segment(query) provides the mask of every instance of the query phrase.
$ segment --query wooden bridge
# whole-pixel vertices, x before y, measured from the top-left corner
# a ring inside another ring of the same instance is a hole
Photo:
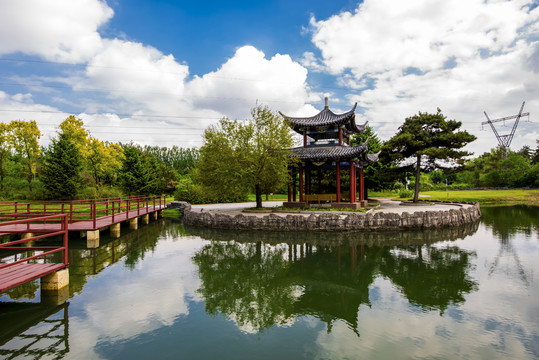
[[[99,238],[99,230],[110,227],[113,233],[119,232],[119,224],[125,221],[130,221],[131,228],[136,228],[140,216],[146,224],[151,213],[155,215],[166,207],[165,195],[159,196],[139,196],[69,201],[32,201],[24,202],[18,201],[0,202],[0,221],[13,221],[23,218],[33,218],[40,216],[66,214],[68,221],[68,231],[85,231],[89,241]],[[3,226],[0,232],[0,236],[10,233],[25,233],[30,234],[60,229],[60,225],[57,220],[40,222],[14,223],[9,226]]]
[[[63,214],[61,215],[51,215],[5,222],[0,223],[0,231],[5,234],[17,232],[12,228],[20,226],[26,227],[35,222],[59,221],[55,229],[41,230],[42,235],[31,236],[18,240],[0,244],[1,257],[2,261],[8,258],[8,262],[4,262],[0,263],[0,293],[32,280],[46,276],[50,276],[44,282],[42,279],[42,289],[49,290],[61,288],[66,285],[65,280],[66,275],[62,276],[64,279],[58,279],[58,276],[51,276],[68,267],[68,244],[67,215]],[[20,246],[25,243],[33,244],[40,240],[57,236],[62,235],[63,242],[63,246]],[[62,257],[55,262],[51,262],[51,255],[62,252]],[[26,257],[20,254],[26,252]]]
[[[57,274],[68,267],[67,253],[68,239],[68,231],[86,232],[87,247],[94,248],[99,246],[99,231],[108,227],[113,237],[120,237],[120,224],[128,220],[131,229],[137,229],[139,217],[143,223],[148,223],[150,214],[157,220],[158,213],[166,207],[165,195],[160,196],[140,196],[69,201],[20,201],[0,202],[0,237],[8,235],[19,234],[21,239],[0,244],[0,292],[4,291],[29,281],[53,274]],[[60,247],[42,246],[32,246],[35,241],[59,235],[63,236],[64,245]],[[46,260],[56,252],[63,252],[63,262],[50,263]],[[38,254],[21,259],[17,259],[18,254],[25,251]],[[7,256],[15,258],[5,262],[5,252],[9,252]],[[46,282],[63,282],[57,277]],[[19,246],[27,242],[30,246]]]

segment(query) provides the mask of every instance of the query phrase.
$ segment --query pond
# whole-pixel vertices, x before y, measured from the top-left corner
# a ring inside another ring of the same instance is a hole
[[[453,358],[524,359],[539,358],[539,242],[539,208],[522,206],[482,208],[482,222],[458,228],[410,232],[360,233],[282,233],[221,231],[183,226],[180,222],[168,219],[154,222],[114,240],[106,237],[98,249],[86,249],[76,239],[70,242],[70,287],[67,301],[59,305],[41,299],[38,280],[0,295],[0,358],[132,359],[165,358],[208,359],[353,359]]]

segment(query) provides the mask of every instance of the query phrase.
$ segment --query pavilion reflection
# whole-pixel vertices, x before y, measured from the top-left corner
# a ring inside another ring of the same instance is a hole
[[[424,310],[437,310],[442,314],[449,305],[465,302],[465,295],[477,289],[477,284],[469,276],[471,258],[476,254],[453,246],[438,247],[435,243],[441,241],[453,241],[474,233],[477,229],[477,224],[470,224],[462,228],[412,232],[380,233],[308,233],[238,232],[186,227],[186,234],[199,236],[212,241],[197,252],[193,259],[198,268],[202,284],[198,292],[203,296],[207,313],[214,315],[219,313],[235,321],[241,329],[260,332],[274,325],[284,325],[292,323],[300,316],[313,316],[326,323],[329,333],[335,321],[342,321],[359,336],[358,327],[358,313],[361,306],[371,307],[370,291],[374,281],[380,275],[392,281],[411,304]]]

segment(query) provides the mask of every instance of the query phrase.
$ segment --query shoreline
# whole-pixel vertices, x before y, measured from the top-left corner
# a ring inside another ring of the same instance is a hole
[[[309,231],[328,232],[351,231],[381,231],[422,229],[459,226],[477,221],[481,218],[479,203],[455,202],[435,202],[431,205],[404,204],[400,201],[394,201],[387,199],[377,199],[381,203],[377,208],[371,209],[367,213],[338,211],[305,211],[297,213],[292,211],[262,212],[251,211],[243,212],[243,208],[248,207],[246,203],[234,204],[222,204],[190,205],[185,202],[183,222],[187,225],[200,226],[219,229],[265,231]]]

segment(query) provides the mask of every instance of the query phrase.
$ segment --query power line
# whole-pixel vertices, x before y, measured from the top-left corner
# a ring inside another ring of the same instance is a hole
[[[134,68],[115,66],[107,66],[91,64],[79,64],[64,62],[59,62],[42,60],[24,59],[4,58],[0,58],[0,61],[6,62],[51,64],[56,65],[64,65],[85,68],[97,68],[123,70],[141,72],[146,72],[168,74],[186,75],[182,72],[151,70],[138,68]],[[228,80],[252,82],[262,82],[286,85],[287,84],[292,84],[291,82],[279,81],[269,81],[266,79],[254,79],[216,75],[211,73],[207,73],[197,77],[201,79],[205,77],[210,78]],[[315,83],[314,88],[325,89],[355,91],[359,89],[352,89],[349,87],[344,87],[335,86],[331,87],[327,86],[321,86]]]

